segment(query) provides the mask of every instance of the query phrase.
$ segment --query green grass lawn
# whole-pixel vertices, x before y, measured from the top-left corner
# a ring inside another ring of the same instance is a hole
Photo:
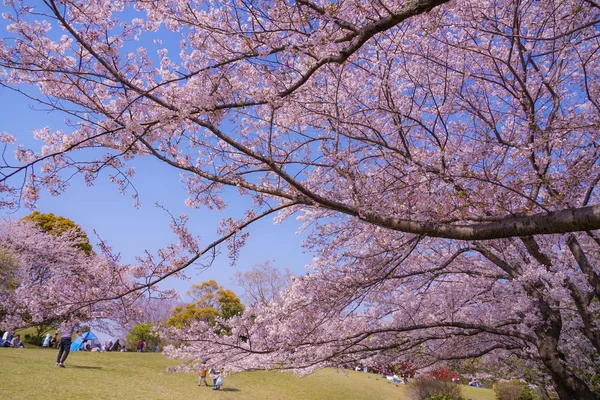
[[[146,399],[232,399],[255,400],[366,399],[406,399],[404,386],[389,383],[376,375],[352,371],[339,372],[334,369],[321,370],[309,376],[300,378],[288,373],[260,371],[240,373],[225,377],[223,390],[219,392],[197,385],[197,375],[189,373],[167,373],[166,368],[177,363],[165,359],[162,355],[151,353],[100,353],[72,352],[66,362],[67,369],[55,367],[56,350],[0,348],[0,399]],[[463,395],[473,400],[494,400],[494,394],[492,390],[463,387]]]

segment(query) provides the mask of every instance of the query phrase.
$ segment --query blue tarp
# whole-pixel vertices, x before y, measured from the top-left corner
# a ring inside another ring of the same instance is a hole
[[[72,342],[71,347],[71,351],[84,350],[87,343],[91,343],[90,344],[92,348],[101,347],[100,341],[94,333],[90,331],[87,332],[82,335],[88,341],[84,343],[82,338],[79,336]]]

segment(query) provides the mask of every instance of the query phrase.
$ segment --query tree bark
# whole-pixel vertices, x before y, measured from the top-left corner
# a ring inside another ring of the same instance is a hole
[[[570,369],[566,367],[564,358],[558,348],[558,342],[562,328],[562,319],[559,311],[555,309],[544,299],[540,299],[538,303],[539,308],[546,323],[536,330],[538,341],[538,349],[540,357],[552,377],[555,389],[561,400],[597,400],[596,396],[585,382],[575,375]]]
[[[583,381],[564,367],[556,350],[551,344],[547,346],[543,345],[540,349],[540,353],[543,363],[548,369],[552,377],[555,389],[561,400],[597,400],[597,397]]]
[[[549,213],[544,213],[515,217],[508,217],[499,221],[481,224],[457,225],[423,221],[408,220],[366,212],[362,212],[348,207],[339,207],[339,204],[332,204],[320,202],[323,206],[347,213],[359,216],[362,220],[380,226],[399,231],[434,237],[462,240],[485,240],[524,236],[529,236],[537,234],[555,234],[600,229],[600,205],[579,208],[567,209]]]

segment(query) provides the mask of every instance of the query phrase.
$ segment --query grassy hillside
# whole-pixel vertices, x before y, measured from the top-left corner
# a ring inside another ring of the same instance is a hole
[[[175,364],[159,354],[147,353],[97,353],[75,352],[70,354],[65,369],[55,367],[56,350],[0,348],[0,399],[46,399],[50,398],[73,399],[190,399],[296,400],[327,399],[405,399],[405,387],[389,383],[375,375],[352,371],[340,372],[333,369],[327,369],[302,378],[286,373],[261,371],[241,373],[225,377],[222,392],[213,391],[209,388],[196,386],[197,378],[194,374],[165,372],[167,367]],[[464,396],[473,400],[494,400],[494,393],[490,390],[464,387]]]

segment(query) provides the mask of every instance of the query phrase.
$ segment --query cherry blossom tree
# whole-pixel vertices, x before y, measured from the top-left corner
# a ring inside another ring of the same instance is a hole
[[[39,152],[18,146],[15,160],[2,165],[3,206],[35,202],[44,188],[57,195],[66,189],[73,170],[91,184],[104,170],[123,191],[131,189],[134,158],[153,157],[181,174],[190,207],[226,208],[224,193],[230,187],[255,201],[244,219],[222,221],[219,240],[206,244],[185,229],[185,218],[172,222],[180,242],[141,259],[136,271],[148,288],[183,270],[226,241],[234,261],[249,234],[244,230],[256,220],[276,214],[278,221],[296,214],[310,234],[305,246],[317,254],[311,275],[297,279],[281,298],[227,321],[233,334],[216,337],[203,322],[173,333],[191,346],[172,350],[172,356],[211,355],[234,368],[283,368],[308,371],[328,365],[412,357],[423,365],[456,358],[517,356],[546,374],[561,399],[593,399],[589,379],[598,364],[600,334],[598,325],[600,221],[598,143],[600,120],[598,32],[600,4],[593,0],[419,0],[411,1],[237,0],[174,2],[45,1],[37,6],[14,0],[4,14],[11,37],[0,42],[0,84],[67,115],[66,129],[40,128],[33,133],[46,144]],[[1,136],[8,149],[16,140],[7,133]],[[169,41],[176,35],[181,39],[178,47]]]
[[[70,219],[60,216],[56,216],[52,213],[47,213],[43,214],[35,210],[32,214],[23,217],[23,220],[33,222],[43,231],[53,235],[60,235],[62,232],[73,229],[79,236],[77,246],[87,254],[91,253],[93,249],[90,243],[86,233],[82,230],[80,226]]]
[[[248,271],[237,271],[231,281],[244,290],[242,297],[246,304],[267,304],[272,300],[278,297],[282,291],[290,285],[292,281],[292,273],[286,268],[283,272],[273,265],[273,261],[269,260],[255,265]]]
[[[178,302],[174,299],[143,296],[137,301],[136,307],[140,312],[136,319],[136,323],[152,323],[154,324],[164,322],[168,320],[171,314],[171,310],[178,305]]]
[[[57,236],[42,231],[33,221],[20,221],[18,222],[3,222],[0,228],[0,249],[11,262],[7,269],[10,273],[13,284],[2,286],[0,293],[0,326],[7,328],[25,327],[73,319],[92,321],[108,318],[122,322],[126,322],[137,308],[130,305],[138,297],[137,293],[121,296],[135,285],[128,267],[120,265],[103,255],[93,253],[87,254],[77,246],[82,242],[88,243],[76,229],[68,230]]]

